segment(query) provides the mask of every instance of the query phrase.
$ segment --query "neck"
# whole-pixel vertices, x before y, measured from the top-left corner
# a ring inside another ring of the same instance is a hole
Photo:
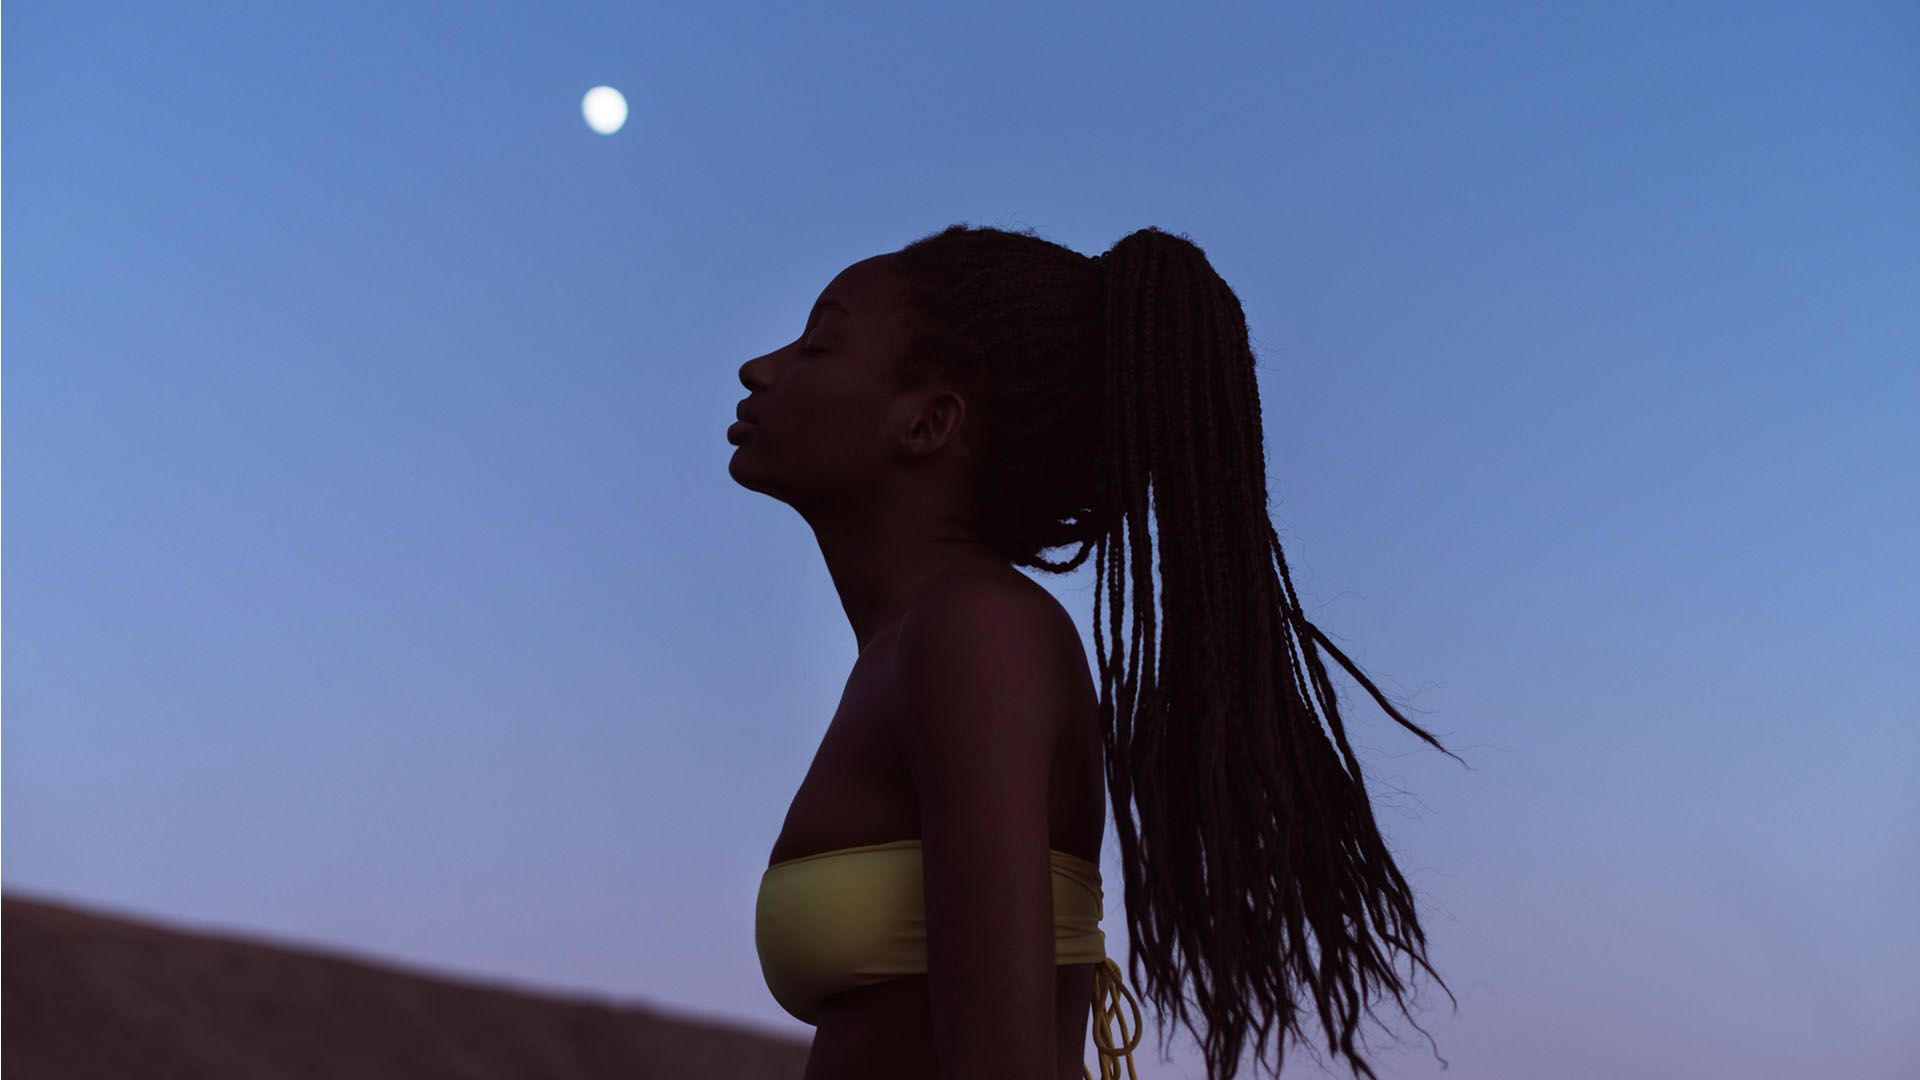
[[[1004,577],[1018,572],[969,530],[933,515],[899,513],[899,507],[885,507],[882,512],[861,517],[810,521],[827,567],[862,652],[876,639],[891,634],[916,598],[934,581],[970,573]]]

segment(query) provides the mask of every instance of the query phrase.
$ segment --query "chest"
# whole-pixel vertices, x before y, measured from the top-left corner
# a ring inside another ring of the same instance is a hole
[[[883,640],[870,645],[854,665],[832,717],[794,797],[768,859],[769,864],[819,852],[921,836],[917,795],[896,738],[900,722],[891,641]],[[1052,847],[1098,862],[1104,823],[1104,784],[1097,719],[1097,697],[1080,656],[1078,660],[1079,693],[1063,707],[1049,794]]]
[[[919,814],[913,786],[892,733],[892,649],[890,641],[876,641],[856,660],[826,731],[797,790],[769,858],[769,864],[822,851],[919,836]]]

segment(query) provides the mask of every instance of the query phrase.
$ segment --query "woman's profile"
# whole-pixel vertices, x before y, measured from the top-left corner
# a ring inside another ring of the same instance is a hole
[[[1102,1076],[1134,1075],[1140,995],[1193,1031],[1213,1077],[1231,1078],[1249,1046],[1260,1065],[1271,1037],[1276,1075],[1289,1041],[1344,1057],[1355,1075],[1375,1076],[1355,1038],[1361,1014],[1389,995],[1404,1014],[1416,967],[1435,977],[1412,893],[1379,833],[1322,652],[1343,666],[1395,720],[1444,753],[1305,617],[1270,518],[1256,366],[1240,301],[1190,239],[1147,227],[1093,259],[1024,231],[955,225],[841,270],[820,295],[798,340],[746,362],[730,477],[794,507],[813,530],[859,647],[840,702],[772,848],[757,903],[756,943],[770,990],[790,1014],[817,1026],[804,1078],[1066,1080],[1083,1075],[1089,1016]],[[1065,574],[1094,557],[1097,682],[1072,616],[1020,568]],[[1101,888],[1100,857],[1109,802],[1119,838],[1120,887]],[[1100,918],[1124,909],[1130,971],[1108,959]]]

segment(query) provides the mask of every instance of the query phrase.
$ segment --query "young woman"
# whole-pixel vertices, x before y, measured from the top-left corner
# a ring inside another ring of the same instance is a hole
[[[1412,895],[1377,829],[1320,649],[1344,666],[1397,721],[1446,753],[1435,737],[1408,721],[1304,615],[1270,518],[1255,364],[1239,299],[1189,239],[1148,227],[1093,259],[1025,232],[956,225],[842,270],[816,301],[800,340],[746,362],[730,476],[794,507],[813,529],[860,648],[842,699],[772,849],[758,900],[756,940],[769,987],[787,1011],[817,1027],[804,1078],[1067,1080],[1080,1076],[1089,1011],[1103,1076],[1116,1077],[1140,1037],[1139,1005],[1105,951],[1099,866],[1109,788],[1118,831],[1131,970],[1164,1024],[1171,1009],[1206,1050],[1210,1077],[1233,1078],[1250,1033],[1257,1059],[1276,1032],[1274,1070],[1312,1022],[1357,1075],[1374,1076],[1353,1040],[1360,1014],[1386,991],[1403,1011],[1415,964],[1434,976]],[[1064,574],[1096,552],[1097,691],[1073,618],[1019,567]],[[1190,981],[1205,1031],[1196,1030],[1181,990]],[[1124,653],[1118,646],[1130,589],[1133,624]],[[1073,545],[1073,557],[1050,562],[1042,552]]]

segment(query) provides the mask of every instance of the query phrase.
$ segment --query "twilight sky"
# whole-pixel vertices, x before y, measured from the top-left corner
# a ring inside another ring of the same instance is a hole
[[[1150,223],[1192,237],[1241,296],[1256,344],[1276,523],[1313,620],[1473,768],[1426,750],[1339,675],[1383,826],[1416,890],[1459,1013],[1428,983],[1423,1018],[1457,1077],[1501,1080],[1920,1076],[1920,583],[1912,555],[1920,514],[1920,11],[1908,3],[1040,5],[506,5],[10,3],[4,7],[4,886],[11,891],[537,988],[620,997],[805,1035],[766,992],[751,940],[755,886],[855,654],[854,638],[805,523],[727,476],[739,364],[797,336],[812,300],[841,267],[957,221],[1028,228],[1089,254]],[[1442,1076],[1423,1038],[1403,1025],[1376,1062],[1384,1077]],[[603,82],[627,95],[627,126],[603,137],[582,122],[581,95]],[[1203,1075],[1184,1032],[1162,1065],[1151,1032],[1136,1060],[1149,1078]],[[1046,582],[1091,637],[1092,566]],[[1110,889],[1109,954],[1126,964],[1125,919]]]

